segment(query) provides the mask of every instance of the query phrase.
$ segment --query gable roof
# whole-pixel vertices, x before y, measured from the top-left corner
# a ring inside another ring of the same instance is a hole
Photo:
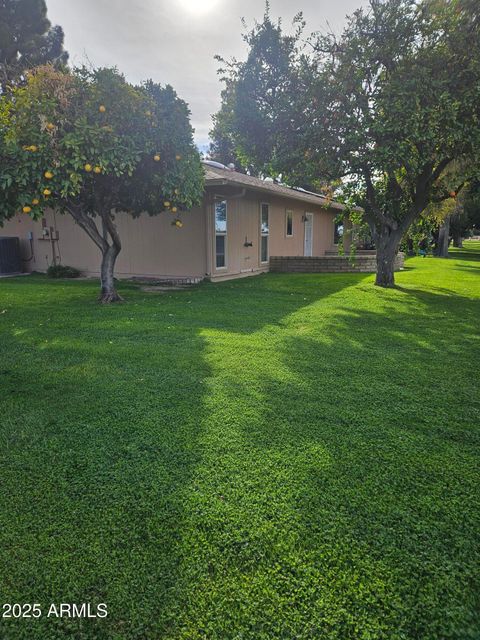
[[[290,187],[237,172],[228,168],[221,168],[204,163],[205,173],[205,183],[207,187],[211,186],[232,185],[247,188],[252,190],[292,199],[313,204],[331,209],[342,210],[346,208],[343,204],[329,199],[324,196],[298,188]]]

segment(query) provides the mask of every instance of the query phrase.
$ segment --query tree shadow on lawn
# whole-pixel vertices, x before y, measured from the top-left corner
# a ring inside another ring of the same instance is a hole
[[[366,633],[387,626],[387,637],[434,637],[473,637],[480,632],[478,526],[480,519],[478,457],[480,451],[478,381],[478,303],[458,296],[453,300],[419,291],[414,294],[425,306],[425,315],[396,313],[391,308],[386,316],[351,309],[329,328],[329,345],[320,340],[296,339],[286,345],[284,358],[288,368],[302,378],[302,383],[284,391],[284,397],[296,398],[295,425],[304,424],[306,430],[291,429],[291,423],[282,424],[294,439],[301,439],[308,448],[320,442],[331,458],[331,466],[312,468],[298,485],[296,508],[301,510],[306,559],[314,562],[323,588],[316,602],[315,628],[326,633],[325,608],[346,637],[360,627]],[[346,612],[338,618],[338,601],[342,602]],[[280,415],[281,407],[272,407],[271,415]],[[417,305],[407,298],[403,305]],[[441,320],[446,310],[450,320]]]
[[[478,250],[466,248],[461,249],[457,248],[454,249],[450,248],[449,253],[448,259],[451,259],[459,261],[473,261],[475,262],[480,261],[480,251]]]
[[[468,273],[472,275],[476,273],[478,276],[480,273],[480,265],[478,266],[469,265],[465,265],[461,267],[454,267],[455,271],[462,271]]]
[[[36,310],[39,322],[52,320],[52,304],[55,310],[55,316],[62,314],[62,306],[66,304],[70,311],[74,306],[78,311],[78,316],[72,316],[75,324],[88,309],[88,325],[80,327],[82,331],[111,333],[110,321],[117,317],[118,308],[122,309],[120,317],[130,318],[134,321],[143,320],[142,309],[151,305],[156,313],[147,319],[159,320],[162,316],[162,312],[180,323],[185,322],[189,331],[200,331],[206,327],[222,330],[248,334],[259,330],[265,325],[279,325],[285,317],[299,309],[374,277],[369,274],[265,274],[218,283],[203,282],[185,291],[173,291],[160,294],[140,291],[140,285],[126,281],[118,281],[117,286],[120,293],[125,296],[125,304],[105,306],[96,302],[98,283],[95,279],[79,281],[73,280],[53,280],[37,274],[29,278],[12,279],[1,283],[4,293],[9,293],[8,286],[13,290],[23,288],[22,296],[17,296],[15,301],[9,303],[9,297],[4,298],[3,305],[24,312],[25,296],[29,297]],[[72,317],[69,313],[65,319],[70,326]],[[138,330],[141,335],[143,327],[139,325]]]
[[[211,404],[208,422],[211,469],[202,470],[215,487],[211,500],[206,499],[196,521],[197,538],[186,543],[196,566],[183,568],[183,590],[179,595],[179,628],[185,628],[185,637],[200,638],[204,629],[208,638],[390,638],[473,638],[479,634],[479,485],[478,458],[480,443],[478,428],[478,303],[470,299],[409,290],[377,312],[344,305],[308,335],[289,335],[278,345],[275,372],[262,364],[243,381],[229,361],[219,381],[206,398]],[[195,552],[203,540],[203,553]]]
[[[398,285],[394,288],[406,296],[404,302],[409,303],[408,297],[418,300],[423,306],[422,315],[445,313],[445,311],[454,311],[456,314],[461,313],[463,322],[465,316],[474,318],[478,315],[478,307],[480,303],[478,299],[472,297],[459,295],[457,291],[445,287],[441,287],[430,284],[427,290],[421,289],[410,286],[404,286]],[[441,306],[437,304],[431,304],[433,295],[434,301],[441,302]],[[452,270],[458,270],[454,266]],[[461,304],[461,310],[458,309]]]
[[[1,362],[8,362],[2,441],[0,532],[3,591],[8,601],[107,601],[110,617],[97,623],[47,620],[11,624],[9,639],[30,638],[41,626],[44,637],[139,638],[249,640],[309,638],[412,637],[466,637],[480,628],[472,601],[478,591],[476,575],[478,516],[474,447],[478,444],[476,425],[476,305],[469,299],[409,290],[390,292],[375,290],[376,312],[366,310],[343,290],[366,276],[275,276],[202,287],[155,298],[132,290],[128,304],[109,308],[85,305],[84,293],[52,313],[40,301],[23,300],[10,319],[8,339],[0,342]]]
[[[373,277],[369,274],[284,274],[270,273],[221,283],[203,283],[195,292],[196,309],[191,319],[195,327],[200,329],[209,328],[243,334],[250,334],[258,331],[267,326],[281,326],[285,318],[300,309],[338,293]],[[215,306],[215,314],[209,313],[213,302]],[[208,315],[202,317],[204,309],[208,309]]]
[[[204,416],[204,380],[210,372],[202,357],[203,339],[195,333],[175,339],[156,341],[151,326],[142,337],[131,323],[130,330],[123,325],[124,309],[110,315],[111,340],[85,329],[93,315],[84,310],[78,333],[53,322],[38,329],[32,342],[31,332],[2,340],[0,352],[5,367],[0,375],[2,390],[0,541],[2,552],[0,560],[1,590],[4,602],[41,602],[45,612],[41,620],[2,621],[4,638],[134,638],[157,637],[153,629],[169,625],[168,611],[178,572],[177,544],[182,535],[186,494],[201,456],[200,430]],[[45,609],[50,602],[108,603],[108,619],[96,621],[47,618]],[[165,322],[161,331],[169,333]]]
[[[99,622],[49,619],[14,621],[8,625],[9,638],[49,637],[132,638],[168,637],[177,624],[184,568],[203,555],[202,548],[189,549],[192,509],[200,514],[221,498],[195,486],[197,470],[205,461],[204,427],[210,423],[209,385],[213,373],[205,358],[205,339],[199,328],[231,329],[250,334],[268,325],[281,324],[283,318],[312,301],[360,281],[362,277],[317,278],[286,276],[222,285],[206,285],[192,290],[153,297],[127,286],[130,298],[128,304],[107,308],[85,301],[96,283],[31,281],[5,299],[4,336],[0,344],[2,397],[1,470],[3,490],[0,495],[2,592],[6,601],[58,602],[107,602],[110,616]],[[222,448],[224,428],[220,425],[215,446]],[[215,519],[200,518],[202,526],[215,528]],[[215,457],[206,458],[215,470]]]

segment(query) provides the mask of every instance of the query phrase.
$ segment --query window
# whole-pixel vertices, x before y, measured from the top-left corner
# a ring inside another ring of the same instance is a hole
[[[286,236],[288,237],[292,237],[293,235],[293,212],[288,210],[286,212]]]
[[[260,222],[261,242],[261,248],[260,250],[261,254],[260,259],[262,263],[268,262],[269,258],[268,246],[269,226],[269,204],[261,204],[261,218]]]
[[[338,245],[343,236],[344,228],[343,223],[343,219],[336,219],[334,222],[334,236],[333,241],[334,245]]]
[[[215,240],[216,262],[216,267],[217,269],[226,267],[226,245],[227,223],[227,204],[226,200],[215,200]]]

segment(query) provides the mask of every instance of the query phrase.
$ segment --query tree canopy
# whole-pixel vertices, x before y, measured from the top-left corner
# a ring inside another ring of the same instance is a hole
[[[294,20],[296,30],[294,36],[284,35],[280,21],[275,24],[270,17],[267,4],[267,10],[262,23],[256,23],[254,28],[244,34],[243,38],[249,49],[246,61],[226,60],[220,56],[215,57],[222,65],[219,72],[225,84],[222,94],[222,103],[219,112],[213,116],[212,142],[211,151],[213,157],[223,162],[230,158],[252,174],[276,175],[283,170],[284,166],[280,158],[285,147],[278,144],[281,136],[285,136],[289,128],[289,111],[287,104],[294,92],[296,84],[294,66],[298,49],[298,40],[303,28],[303,22],[299,14]],[[289,145],[289,154],[293,153],[293,145]]]
[[[454,233],[457,233],[457,237],[461,238],[464,233],[468,231],[474,231],[478,234],[480,230],[480,180],[478,179],[471,182],[466,189],[463,206],[463,215],[461,219],[455,223]]]
[[[52,26],[47,17],[47,9],[45,0],[0,0],[0,86],[3,91],[9,86],[18,82],[22,77],[27,69],[48,63],[61,64],[66,64],[69,54],[63,49],[64,35],[61,26]]]
[[[181,227],[180,213],[199,202],[203,189],[203,173],[198,152],[194,146],[187,105],[176,94],[171,86],[164,87],[149,81],[140,86],[132,86],[114,69],[59,71],[48,65],[30,72],[26,86],[15,88],[13,94],[0,98],[0,221],[11,217],[20,211],[35,218],[41,217],[47,207],[71,215],[102,252],[102,299],[109,302],[118,299],[113,282],[113,268],[122,244],[115,223],[115,212],[138,216],[144,211],[153,216],[168,209],[173,215],[171,223]]]
[[[274,25],[268,15],[245,36],[250,49],[245,62],[233,61],[226,67],[228,115],[223,121],[240,157],[272,174],[281,174],[286,181],[314,185],[325,180],[341,179],[356,191],[358,204],[363,206],[377,248],[377,285],[390,286],[394,284],[393,268],[395,253],[405,232],[431,201],[447,198],[461,186],[453,181],[449,167],[458,160],[475,169],[480,143],[480,10],[472,0],[370,0],[369,7],[354,12],[340,38],[331,33],[312,35],[307,42],[301,37],[304,24],[298,16],[294,36],[284,35],[280,24]]]

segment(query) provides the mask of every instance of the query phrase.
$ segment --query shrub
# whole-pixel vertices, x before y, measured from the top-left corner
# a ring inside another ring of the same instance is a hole
[[[64,265],[50,265],[47,270],[47,276],[51,278],[76,278],[80,276],[80,271],[73,267]]]

